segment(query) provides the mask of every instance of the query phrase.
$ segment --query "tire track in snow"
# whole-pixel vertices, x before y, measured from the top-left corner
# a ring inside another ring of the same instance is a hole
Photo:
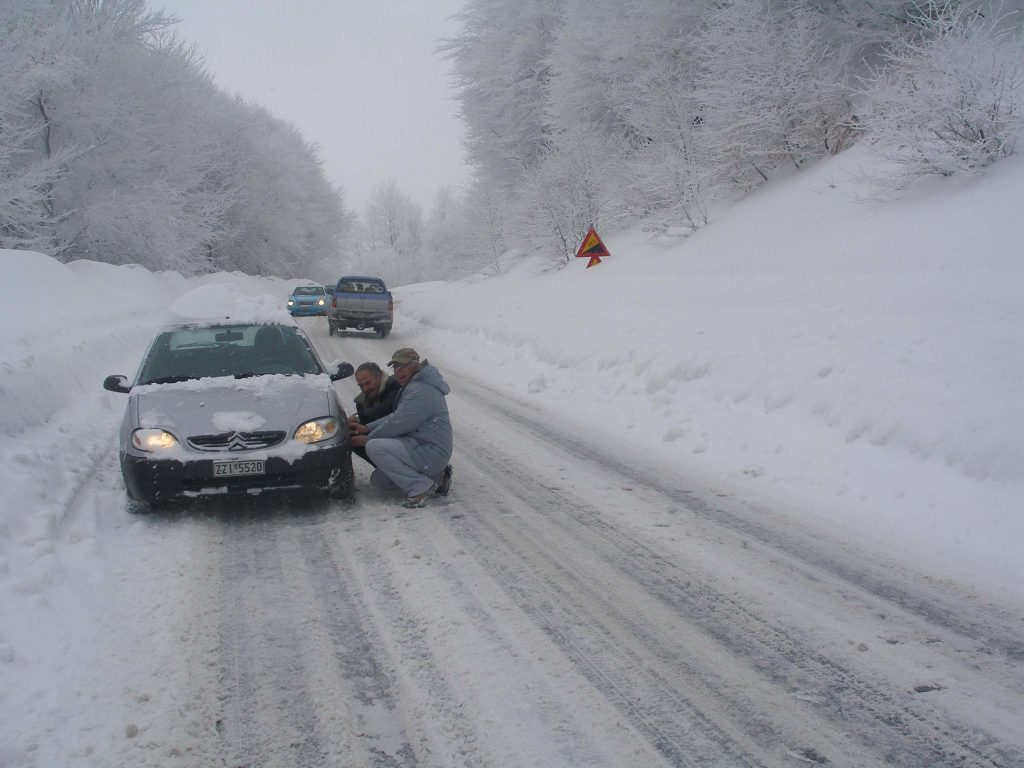
[[[401,576],[392,571],[360,521],[352,521],[347,527],[351,537],[342,533],[329,537],[326,542],[335,563],[346,563],[345,573],[365,600],[366,622],[371,625],[396,674],[401,676],[401,694],[395,708],[400,709],[406,739],[414,748],[418,761],[425,765],[473,768],[486,768],[496,764],[477,746],[482,737],[468,724],[459,698],[452,687],[445,669],[425,639],[426,630],[406,601],[405,587],[396,580]],[[392,509],[396,516],[403,516],[404,510],[396,506]]]
[[[320,659],[316,677],[320,689],[326,678],[333,677],[337,679],[336,706],[344,706],[348,728],[353,731],[353,743],[343,764],[347,766],[365,765],[375,768],[413,768],[418,765],[417,756],[405,733],[393,680],[387,670],[381,649],[383,645],[370,620],[362,597],[354,588],[357,583],[349,563],[338,559],[328,539],[339,534],[337,526],[323,524],[301,530],[298,544],[304,575],[312,597],[319,605],[318,624],[323,634],[314,654]]]
[[[757,716],[757,705],[741,695],[723,703],[723,710],[755,713],[748,721],[769,749],[788,744],[783,753],[815,762],[822,758],[842,764],[842,755],[868,751],[878,759],[904,765],[963,765],[998,766],[1021,756],[1011,746],[1004,755],[996,740],[949,721],[922,703],[911,702],[875,685],[808,645],[803,639],[708,581],[706,575],[668,561],[649,546],[602,522],[598,511],[565,496],[535,489],[535,478],[514,459],[480,440],[459,456],[506,490],[496,498],[497,511],[486,510],[462,524],[468,548],[482,552],[499,578],[505,581],[517,602],[543,626],[583,668],[590,667],[592,680],[620,701],[638,678],[614,672],[623,665],[623,654],[613,641],[597,642],[601,635],[633,637],[634,646],[662,660],[664,670],[687,653],[665,634],[650,636],[639,622],[614,624],[619,607],[605,600],[569,569],[558,566],[582,549],[602,553],[609,566],[689,624],[696,626],[744,664],[753,664],[759,676],[781,687],[795,685],[816,704],[813,708],[790,697],[788,703],[806,719],[824,725],[833,748],[806,746],[807,729],[766,711]],[[659,717],[628,706],[658,743],[674,745],[667,754],[683,766],[690,757],[686,740],[672,730],[673,715],[661,712],[662,726],[649,725]],[[667,695],[675,707],[689,716],[700,711],[684,691],[692,679]],[[643,671],[649,659],[627,659],[627,669]],[[710,729],[707,743],[728,743],[728,737],[717,737]],[[515,519],[515,525],[505,531],[501,525],[504,518]],[[647,684],[656,692],[660,681],[655,675]],[[535,595],[544,595],[549,604],[539,607]],[[559,541],[571,541],[573,546],[560,551]],[[593,653],[580,652],[590,642]],[[617,622],[630,622],[618,614]]]
[[[221,609],[221,697],[224,704],[216,726],[223,739],[227,766],[325,766],[333,764],[316,728],[318,715],[312,705],[298,628],[302,617],[283,571],[279,549],[280,526],[262,521],[224,522],[220,579]]]
[[[545,634],[530,625],[527,617],[510,604],[501,586],[432,512],[411,514],[385,506],[384,515],[394,515],[394,535],[352,536],[365,569],[359,579],[376,608],[382,636],[390,638],[411,709],[435,712],[423,729],[436,766],[460,764],[467,744],[480,749],[466,764],[503,766],[552,765],[585,768],[594,766],[663,765],[660,755],[633,728],[624,725],[616,709],[597,696],[588,681],[562,659]],[[459,718],[449,723],[450,713]],[[411,645],[407,632],[416,638]]]
[[[676,766],[767,766],[777,764],[762,757],[767,748],[731,721],[748,716],[747,722],[763,734],[773,729],[770,719],[754,717],[752,704],[736,696],[725,702],[718,688],[722,683],[687,660],[688,653],[679,638],[702,642],[685,624],[642,631],[638,614],[624,615],[637,604],[602,593],[604,564],[588,575],[598,580],[589,585],[576,569],[582,531],[570,533],[571,546],[560,551],[557,542],[563,531],[544,530],[529,517],[563,514],[537,503],[534,493],[515,500],[516,474],[507,467],[502,471],[513,476],[507,494],[493,499],[487,510],[471,511],[449,525],[531,620],[546,633],[575,668],[643,734],[668,764]],[[492,477],[497,468],[489,462],[472,469]],[[460,474],[465,477],[466,458],[460,462]],[[479,451],[473,451],[473,464],[482,457]],[[674,631],[676,641],[662,636]],[[774,733],[770,741],[780,741]]]
[[[1024,634],[1021,630],[1022,617],[1012,608],[970,601],[944,584],[926,585],[905,579],[898,583],[892,577],[902,575],[891,563],[878,563],[864,552],[841,557],[835,548],[783,525],[768,527],[747,509],[738,512],[728,508],[725,500],[712,505],[695,493],[667,483],[664,476],[625,462],[598,443],[581,441],[564,432],[556,432],[532,416],[532,406],[515,401],[464,378],[459,378],[458,397],[527,433],[534,441],[600,469],[633,485],[650,490],[705,522],[733,531],[781,554],[788,561],[788,567],[798,569],[807,577],[813,579],[825,574],[917,616],[930,625],[956,633],[974,643],[981,643],[980,653],[997,654],[1015,663],[1024,662]]]

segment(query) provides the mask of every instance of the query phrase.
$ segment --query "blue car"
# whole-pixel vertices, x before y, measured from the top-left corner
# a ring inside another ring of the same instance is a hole
[[[330,298],[322,285],[303,285],[295,288],[287,302],[288,311],[294,316],[325,315]]]

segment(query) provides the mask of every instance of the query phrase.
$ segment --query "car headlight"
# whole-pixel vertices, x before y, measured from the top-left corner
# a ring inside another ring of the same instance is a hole
[[[339,431],[339,423],[337,419],[333,417],[327,417],[309,421],[299,426],[295,432],[294,439],[301,442],[310,444],[320,442],[335,437]]]
[[[177,439],[170,433],[162,429],[150,428],[141,428],[135,430],[132,434],[132,443],[137,449],[148,452],[153,452],[167,450],[176,447],[178,443]]]
[[[317,303],[321,306],[325,305],[325,300],[323,299],[318,299]]]
[[[290,299],[287,301],[287,305],[290,306],[294,305],[294,300]]]

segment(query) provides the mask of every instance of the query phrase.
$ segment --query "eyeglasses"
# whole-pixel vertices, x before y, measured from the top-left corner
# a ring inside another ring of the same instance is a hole
[[[416,363],[393,363],[392,366],[393,370],[397,371],[399,369],[408,367]]]

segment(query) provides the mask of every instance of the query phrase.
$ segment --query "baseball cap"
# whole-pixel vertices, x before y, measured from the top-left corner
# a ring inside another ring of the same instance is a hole
[[[394,352],[390,360],[387,365],[393,367],[397,364],[407,364],[420,362],[419,354],[413,348],[401,348]]]

